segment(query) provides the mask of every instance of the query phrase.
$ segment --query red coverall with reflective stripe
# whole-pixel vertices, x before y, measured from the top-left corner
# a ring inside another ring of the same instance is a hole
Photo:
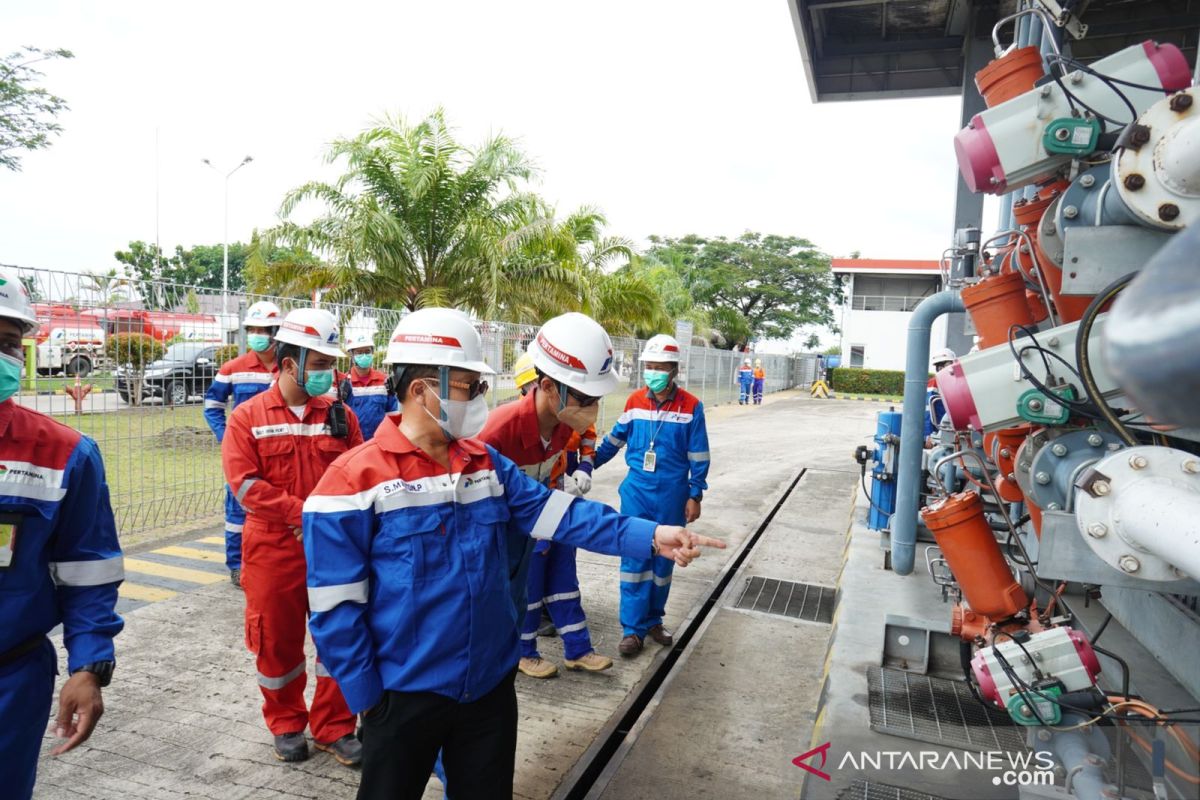
[[[348,408],[349,435],[343,439],[330,436],[327,421],[331,400],[327,397],[310,398],[302,419],[295,417],[277,385],[238,406],[231,415],[222,446],[223,466],[230,488],[247,513],[243,537],[243,570],[241,580],[246,599],[246,646],[257,658],[258,681],[264,697],[263,714],[272,735],[302,732],[309,723],[315,740],[326,744],[355,731],[355,720],[335,682],[317,661],[316,690],[310,714],[304,699],[306,679],[304,646],[308,613],[305,552],[294,531],[302,526],[302,505],[334,459],[363,441],[356,417]]]

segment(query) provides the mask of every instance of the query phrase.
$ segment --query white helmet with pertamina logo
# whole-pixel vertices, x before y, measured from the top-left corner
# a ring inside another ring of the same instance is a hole
[[[35,313],[24,286],[15,271],[4,269],[0,271],[0,317],[11,319],[21,324],[25,332],[37,327],[38,323]]]
[[[338,326],[336,318],[328,310],[313,308],[303,308],[290,311],[283,320],[275,337],[276,342],[296,345],[302,348],[327,355],[340,358],[346,356],[339,346]]]
[[[466,314],[451,308],[426,308],[413,312],[402,319],[393,331],[384,361],[388,365],[396,364],[442,366],[487,374],[496,372],[483,360],[481,337]]]
[[[610,393],[617,387],[618,379],[613,369],[613,349],[610,337],[598,323],[582,313],[570,312],[553,318],[545,323],[527,348],[536,368],[548,377],[588,396],[597,397]]]

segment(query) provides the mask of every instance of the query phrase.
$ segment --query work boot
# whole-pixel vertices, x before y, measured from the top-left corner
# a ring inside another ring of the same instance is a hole
[[[674,640],[671,632],[664,628],[661,623],[652,627],[648,631],[648,636],[660,645],[669,646],[673,645]]]
[[[241,572],[241,568],[230,570],[230,581],[233,586],[242,589],[240,580]]]
[[[602,671],[611,668],[614,661],[610,658],[591,651],[584,655],[578,659],[565,659],[564,662],[565,667],[570,670],[582,670],[596,672]]]
[[[303,732],[274,735],[274,755],[278,760],[286,762],[298,762],[306,760],[309,755],[307,742]]]
[[[331,743],[324,743],[314,740],[314,745],[317,749],[330,753],[342,765],[352,767],[361,765],[362,759],[362,744],[354,734],[348,734]]]
[[[551,662],[541,658],[532,658],[522,657],[519,662],[519,670],[524,674],[530,677],[542,679],[550,678],[556,676],[558,672],[557,666]]]
[[[618,648],[620,655],[627,657],[634,656],[643,649],[643,639],[635,634],[625,635],[620,642]]]

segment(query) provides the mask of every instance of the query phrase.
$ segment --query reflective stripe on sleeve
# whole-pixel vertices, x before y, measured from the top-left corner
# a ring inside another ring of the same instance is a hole
[[[219,409],[224,410],[226,407],[226,403],[220,401],[214,400],[210,400],[206,399],[204,402],[204,409]]]
[[[257,676],[259,684],[264,688],[272,690],[280,690],[305,672],[305,662],[301,661],[299,664],[285,675],[280,677],[270,677],[258,672]]]
[[[621,582],[630,583],[637,583],[651,580],[655,577],[651,569],[640,573],[621,572],[619,578]]]
[[[248,491],[254,483],[259,480],[256,478],[247,478],[240,486],[235,496],[236,501],[240,504],[243,500]]]
[[[352,602],[363,604],[367,603],[368,593],[368,581],[364,580],[353,583],[308,588],[308,599],[311,612],[323,612],[331,610],[343,602]]]
[[[531,532],[531,536],[536,539],[552,539],[574,498],[565,492],[554,489],[548,499]]]
[[[605,438],[608,443],[614,447],[620,449],[627,443],[623,440],[615,437],[611,434],[607,434]]]
[[[75,586],[97,586],[122,581],[124,577],[124,563],[122,554],[111,558],[85,561],[50,562],[49,566],[53,579],[58,585]]]
[[[695,462],[710,461],[710,455],[709,451],[704,451],[702,452],[688,452],[687,456],[689,461]]]
[[[669,586],[672,581],[672,575],[662,576],[654,575],[653,580],[654,584],[661,587]]]
[[[239,533],[243,532],[244,528],[244,524],[229,523],[227,522],[225,526],[225,531],[228,533]]]

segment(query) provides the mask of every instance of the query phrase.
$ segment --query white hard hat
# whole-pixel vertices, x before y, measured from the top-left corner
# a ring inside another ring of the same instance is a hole
[[[654,336],[647,341],[640,358],[640,362],[679,362],[681,353],[678,341],[672,336],[665,334],[659,334]]]
[[[744,365],[747,366],[751,366],[752,362],[750,358],[746,358],[745,360],[744,358]]]
[[[20,323],[26,332],[36,327],[38,323],[35,313],[24,286],[15,271],[6,269],[0,269],[0,317],[12,319]]]
[[[386,365],[403,364],[444,366],[488,374],[496,372],[483,360],[481,337],[468,317],[460,311],[448,308],[425,308],[414,312],[403,318],[396,327],[389,343],[384,361]]]
[[[288,313],[275,336],[275,342],[295,345],[316,352],[335,357],[344,357],[345,353],[338,347],[338,330],[336,318],[328,310],[315,308],[299,308]]]
[[[242,327],[273,327],[278,328],[282,323],[283,315],[279,307],[271,301],[257,301],[248,307]]]
[[[931,359],[931,364],[935,365],[939,364],[950,363],[956,360],[957,357],[953,350],[946,348],[936,352]]]
[[[352,332],[346,331],[343,336],[343,346],[345,350],[350,351],[356,350],[368,347],[374,348],[374,342],[373,337],[370,333],[363,331]]]
[[[618,379],[613,370],[613,351],[611,339],[603,328],[592,318],[577,312],[569,312],[546,321],[528,347],[534,365],[544,374],[584,394],[595,397],[606,395],[617,387]]]

